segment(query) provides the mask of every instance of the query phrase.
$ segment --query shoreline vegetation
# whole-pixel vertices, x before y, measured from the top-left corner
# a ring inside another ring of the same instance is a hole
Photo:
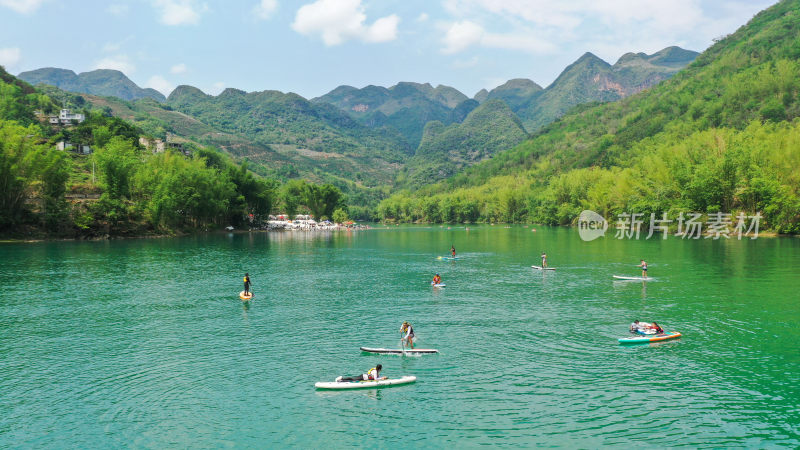
[[[445,180],[414,191],[398,191],[378,205],[379,218],[407,222],[535,222],[553,225],[573,224],[582,210],[593,210],[608,218],[626,212],[674,216],[679,212],[762,214],[761,229],[782,234],[800,234],[800,115],[800,2],[784,0],[761,12],[734,33],[719,39],[678,74],[645,91],[616,102],[582,104],[548,125],[521,144]]]
[[[299,213],[340,223],[349,221],[347,198],[333,184],[316,184],[300,179],[292,179],[284,183],[257,175],[250,171],[246,161],[239,164],[218,149],[187,142],[154,152],[144,144],[147,140],[139,127],[102,111],[85,109],[79,114],[65,113],[72,119],[62,122],[49,120],[58,109],[56,100],[9,74],[0,66],[0,237],[23,240],[58,239],[96,239],[179,235],[253,223],[266,223],[272,210],[283,210],[292,218]]]

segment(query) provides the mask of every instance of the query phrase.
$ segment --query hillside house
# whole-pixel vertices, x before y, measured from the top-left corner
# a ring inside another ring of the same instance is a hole
[[[164,152],[166,148],[165,142],[161,139],[156,138],[152,139],[142,136],[139,139],[139,144],[146,148],[148,150],[155,154]]]
[[[75,121],[78,123],[82,123],[85,119],[85,114],[73,113],[68,109],[61,109],[61,110],[58,116],[49,116],[49,124],[60,125],[71,125]]]
[[[75,144],[68,142],[64,141],[60,141],[56,143],[56,149],[62,151],[72,151],[76,153],[81,154],[87,155],[92,153],[92,149],[89,145]]]

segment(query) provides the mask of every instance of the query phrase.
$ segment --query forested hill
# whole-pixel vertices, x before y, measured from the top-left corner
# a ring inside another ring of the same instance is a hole
[[[44,84],[54,86],[67,91],[104,96],[112,96],[127,100],[133,100],[145,98],[150,98],[162,102],[166,100],[163,94],[151,88],[141,88],[120,71],[105,69],[100,69],[77,74],[71,70],[55,68],[43,68],[20,73],[17,77],[33,85]]]
[[[331,184],[319,185],[295,179],[282,186],[276,181],[255,176],[243,165],[239,165],[214,148],[198,146],[188,142],[155,153],[141,144],[140,138],[146,137],[140,128],[118,117],[112,117],[107,109],[83,110],[85,118],[76,118],[65,124],[51,124],[47,116],[57,113],[65,98],[56,101],[47,94],[12,76],[0,66],[0,217],[0,236],[13,238],[135,236],[202,230],[232,225],[245,227],[262,223],[275,208],[292,215],[299,210],[311,212],[318,218],[347,219],[346,198]]]
[[[474,108],[478,104],[474,102],[468,102],[468,97],[454,88],[442,85],[434,87],[427,83],[402,82],[388,88],[371,85],[361,89],[350,86],[340,86],[325,95],[312,99],[313,103],[325,103],[333,105],[346,112],[357,121],[368,126],[390,126],[397,130],[413,148],[417,147],[422,137],[422,131],[427,123],[433,121],[449,124],[462,121],[471,110],[462,111],[467,107]]]
[[[179,86],[168,96],[167,105],[221,131],[241,136],[266,149],[263,156],[255,152],[238,154],[260,164],[274,152],[289,156],[298,161],[303,160],[292,156],[299,154],[304,158],[315,162],[317,171],[323,170],[331,176],[338,176],[370,186],[389,184],[394,179],[398,168],[414,152],[396,132],[390,129],[368,127],[360,124],[334,106],[324,103],[313,103],[296,94],[276,91],[246,92],[230,88],[215,96],[207,95],[198,89],[188,86]]]
[[[417,188],[453,175],[463,169],[492,156],[497,152],[508,149],[523,141],[528,136],[519,119],[503,101],[497,99],[486,101],[471,112],[462,123],[454,123],[448,126],[434,120],[426,125],[422,140],[414,156],[408,162],[396,181],[399,187],[408,187]]]
[[[401,193],[381,203],[380,211],[385,219],[433,221],[531,221],[553,224],[572,224],[582,209],[592,209],[610,218],[624,211],[675,215],[684,211],[763,214],[762,227],[788,233],[800,232],[800,117],[800,0],[784,0],[756,15],[747,25],[717,42],[677,75],[650,89],[617,102],[577,107],[559,120],[543,128],[535,137],[447,180],[413,194]]]

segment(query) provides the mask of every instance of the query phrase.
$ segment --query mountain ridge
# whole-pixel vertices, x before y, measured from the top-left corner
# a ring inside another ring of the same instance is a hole
[[[33,85],[44,84],[54,86],[67,91],[105,96],[114,96],[128,101],[146,98],[151,98],[161,102],[166,101],[166,96],[152,88],[142,88],[132,81],[121,71],[109,69],[98,69],[77,74],[73,70],[47,67],[19,73],[17,77]]]

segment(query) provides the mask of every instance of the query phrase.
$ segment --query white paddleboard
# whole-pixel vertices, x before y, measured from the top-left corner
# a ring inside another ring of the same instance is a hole
[[[652,277],[648,277],[646,278],[642,277],[638,277],[624,276],[613,275],[612,277],[615,279],[624,280],[646,281],[652,281],[653,279]]]
[[[375,388],[396,385],[408,384],[416,381],[416,376],[404,376],[400,378],[371,381],[347,382],[319,382],[315,383],[315,387],[318,389],[341,390],[350,389]]]
[[[359,349],[363,352],[386,354],[429,354],[438,353],[438,349],[417,349],[419,348],[411,349],[396,349],[376,348],[362,347]]]
[[[432,281],[431,284],[434,287],[444,287],[447,285],[443,283],[436,284],[435,285]]]
[[[551,268],[551,267],[544,268],[540,266],[532,265],[531,267],[538,270],[556,270],[555,268]]]

